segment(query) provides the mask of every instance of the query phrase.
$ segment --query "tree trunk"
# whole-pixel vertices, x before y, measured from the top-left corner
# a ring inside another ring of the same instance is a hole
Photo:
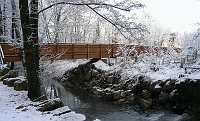
[[[0,36],[3,35],[3,20],[2,17],[3,19],[2,15],[1,6],[0,8]],[[0,39],[0,41],[1,41],[1,40]]]
[[[11,0],[12,12],[12,38],[17,40],[18,43],[21,37],[20,34],[20,29],[18,28],[21,28],[17,25],[19,25],[17,17],[18,17],[17,14],[17,10],[15,0]]]
[[[41,96],[40,84],[39,75],[39,54],[38,35],[38,13],[37,15],[38,7],[38,0],[31,0],[30,5],[30,11],[29,13],[28,2],[27,0],[19,0],[19,4],[21,17],[21,22],[23,34],[23,38],[24,50],[25,58],[26,74],[28,81],[28,97],[32,100],[36,99]]]

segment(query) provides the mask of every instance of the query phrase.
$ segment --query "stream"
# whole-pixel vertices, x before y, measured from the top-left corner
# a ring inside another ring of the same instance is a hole
[[[117,106],[112,104],[112,103],[99,100],[91,97],[85,93],[81,91],[79,92],[73,92],[73,94],[65,89],[60,83],[54,81],[53,83],[54,83],[57,88],[59,88],[60,92],[59,96],[65,105],[67,105],[71,110],[77,112],[75,113],[80,113],[85,115],[86,117],[86,121],[92,121],[96,119],[98,119],[102,121],[188,121],[188,116],[186,115],[177,115],[167,111],[156,111],[152,110],[144,112],[136,112],[133,107],[134,106]]]

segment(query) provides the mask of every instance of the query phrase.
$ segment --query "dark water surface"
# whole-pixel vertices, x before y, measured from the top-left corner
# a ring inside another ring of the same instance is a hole
[[[188,116],[184,115],[178,115],[165,111],[150,111],[144,112],[138,113],[140,112],[135,111],[133,106],[118,106],[111,104],[113,103],[101,101],[97,99],[92,98],[88,95],[81,91],[82,92],[73,92],[73,94],[68,91],[58,83],[55,84],[61,89],[61,93],[60,97],[64,104],[68,106],[71,110],[77,112],[75,113],[80,113],[85,115],[87,121],[92,121],[96,119],[98,119],[102,121],[188,121]]]

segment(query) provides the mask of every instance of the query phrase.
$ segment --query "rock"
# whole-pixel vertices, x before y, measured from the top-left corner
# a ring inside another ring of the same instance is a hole
[[[54,116],[58,116],[72,112],[70,111],[72,110],[69,110],[59,113],[52,115]]]
[[[162,92],[161,92],[159,96],[159,97],[158,101],[162,104],[165,104],[169,101],[170,97],[168,93]]]
[[[0,77],[5,75],[6,74],[11,70],[7,68],[3,68],[0,72]]]
[[[0,81],[2,81],[7,78],[14,78],[18,76],[18,72],[14,70],[10,70],[8,73],[3,76],[0,77]]]
[[[126,100],[124,99],[126,98],[122,98],[114,102],[115,105],[119,105],[124,104]]]
[[[169,85],[171,84],[167,83],[162,87],[162,91],[167,93],[171,93],[174,89],[174,85]]]
[[[162,88],[162,87],[158,85],[156,85],[152,93],[152,97],[158,99],[159,97],[160,92],[161,94]]]
[[[127,102],[133,103],[135,100],[135,95],[133,94],[131,95],[130,95],[126,97],[126,101],[129,101]]]
[[[20,80],[17,78],[8,78],[7,81],[7,85],[11,87],[13,87],[14,86],[14,82]]]
[[[170,98],[174,98],[173,97],[177,91],[177,89],[173,90],[170,94]]]
[[[110,93],[104,93],[102,97],[104,99],[102,100],[111,101],[113,99],[113,95]]]
[[[8,81],[9,78],[5,78],[7,79],[3,79],[3,84],[6,85],[7,85]]]
[[[36,109],[43,112],[46,111],[51,111],[64,106],[64,105],[59,98],[55,98],[57,99],[52,99],[44,101],[40,104],[38,109]]]
[[[107,76],[107,80],[106,81],[111,84],[113,83],[114,77],[112,76]]]
[[[33,102],[44,101],[44,100],[48,100],[46,95],[43,95],[37,98],[38,99],[33,100]]]
[[[83,80],[86,81],[90,81],[91,75],[91,71],[89,71],[86,73],[87,74],[83,76]]]
[[[146,90],[143,90],[142,92],[142,96],[145,100],[146,99],[151,97],[151,95],[150,91]]]
[[[51,112],[53,115],[54,116],[58,116],[69,113],[72,111],[67,107],[69,106],[65,106],[60,108],[53,110],[55,111],[51,111]]]
[[[141,94],[143,90],[145,90],[149,88],[150,84],[149,78],[145,77],[147,76],[141,76],[141,75],[138,77],[134,77],[137,78],[138,81],[137,82],[134,88],[133,92],[136,94]]]
[[[191,112],[191,115],[193,115],[198,118],[200,113],[200,92],[200,80],[196,81],[191,79],[185,79],[183,82],[183,80],[178,83],[176,83],[176,87],[177,91],[175,93],[173,97],[174,105],[174,111],[179,114],[181,114],[185,112]]]
[[[169,82],[170,85],[175,85],[176,81],[175,79],[171,79]]]
[[[27,81],[25,80],[17,80],[19,81],[15,81],[14,84],[14,90],[18,91],[22,91],[23,90],[27,91],[27,87],[29,87],[27,85]]]
[[[100,80],[102,76],[102,74],[98,74],[95,79],[96,80]]]
[[[113,94],[113,100],[118,100],[122,98],[125,98],[125,94],[124,91],[119,91],[121,90],[117,91],[114,91]]]
[[[98,77],[96,76],[100,73],[98,71],[93,69],[92,72],[92,77]]]
[[[159,81],[157,81],[152,83],[151,83],[149,87],[149,91],[153,92],[155,88],[155,86],[159,84]]]
[[[141,108],[145,110],[150,108],[152,104],[152,98],[148,98],[150,99],[139,99],[139,102],[138,103]]]
[[[21,106],[16,107],[16,109],[21,109],[25,107],[24,105],[19,105]]]
[[[92,92],[94,95],[94,96],[101,97],[103,90],[97,87],[93,87]]]

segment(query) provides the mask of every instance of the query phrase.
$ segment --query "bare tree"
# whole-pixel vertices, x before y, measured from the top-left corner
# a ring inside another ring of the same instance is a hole
[[[26,74],[28,81],[28,97],[33,100],[41,96],[40,84],[39,73],[39,52],[38,33],[38,0],[31,0],[29,5],[28,1],[24,0],[19,0],[19,5],[21,18],[21,22],[23,34],[23,38],[24,50],[25,58]],[[30,5],[30,9],[29,7]]]
[[[17,12],[19,12],[17,10],[16,1],[15,0],[11,0],[12,12],[12,39],[16,40],[16,42],[20,42],[21,38],[21,32],[20,34],[21,30],[20,32],[19,20],[19,16]]]
[[[85,6],[87,7],[95,13],[114,26],[123,34],[121,31],[127,30],[127,31],[131,32],[131,30],[137,30],[141,31],[142,28],[134,23],[130,23],[127,21],[123,22],[123,24],[119,23],[123,21],[112,21],[112,19],[105,16],[104,16],[97,11],[97,9],[104,9],[111,10],[113,14],[116,13],[115,16],[115,20],[120,17],[120,15],[115,9],[121,10],[124,11],[129,11],[134,8],[142,7],[142,4],[137,3],[133,3],[129,1],[125,1],[120,3],[116,3],[115,5],[111,4],[108,4],[104,2],[94,2],[90,0],[89,2],[80,0],[82,1],[62,2],[56,3],[49,6],[39,11],[38,10],[38,0],[30,0],[30,2],[29,2],[25,0],[19,0],[19,5],[21,18],[21,22],[23,35],[23,40],[25,59],[26,73],[28,81],[28,97],[31,99],[35,99],[41,96],[41,90],[40,85],[41,87],[39,76],[39,51],[38,30],[38,15],[48,9],[52,7],[57,5],[64,4],[80,6]]]

